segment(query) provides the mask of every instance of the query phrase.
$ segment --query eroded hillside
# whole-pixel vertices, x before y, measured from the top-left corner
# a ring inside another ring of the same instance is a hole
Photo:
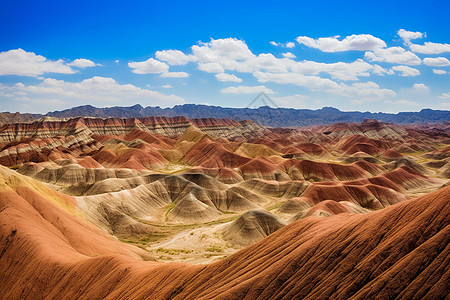
[[[138,119],[92,118],[57,119],[48,117],[32,123],[5,124],[0,129],[0,163],[71,197],[78,215],[122,241],[140,247],[157,260],[199,263],[205,263],[229,256],[238,250],[260,240],[288,224],[311,216],[326,217],[342,213],[363,214],[390,206],[432,191],[446,184],[450,176],[449,129],[436,126],[406,127],[369,120],[362,122],[301,129],[278,129],[264,128],[251,121],[238,122],[226,119],[199,119],[152,117]]]

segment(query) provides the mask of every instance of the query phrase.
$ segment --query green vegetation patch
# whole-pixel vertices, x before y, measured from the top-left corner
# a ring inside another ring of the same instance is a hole
[[[183,249],[168,249],[160,247],[156,249],[157,252],[164,253],[170,255],[190,254],[191,252],[192,254],[193,250]]]

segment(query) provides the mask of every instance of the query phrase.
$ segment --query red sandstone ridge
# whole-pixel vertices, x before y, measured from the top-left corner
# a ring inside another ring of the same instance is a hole
[[[450,186],[416,199],[400,203],[379,211],[360,215],[339,214],[328,218],[307,217],[280,229],[261,241],[223,260],[208,265],[168,264],[136,260],[142,252],[137,248],[122,244],[77,218],[73,201],[32,180],[0,166],[1,179],[0,216],[0,294],[6,299],[66,298],[107,299],[131,298],[136,299],[296,299],[444,299],[449,296],[450,268],[448,262],[450,255]],[[336,212],[340,209],[328,204],[327,208]]]
[[[186,155],[184,158],[189,164],[201,166],[209,168],[222,167],[234,168],[244,164],[250,160],[249,158],[243,157],[226,150],[224,146],[208,139],[204,139],[198,142]]]
[[[340,124],[297,129],[263,128],[253,122],[209,118],[201,119],[150,117],[146,118],[102,118],[44,119],[34,123],[3,126],[0,132],[0,163],[12,168],[0,167],[0,298],[171,299],[300,299],[444,298],[448,296],[449,187],[450,154],[445,127],[415,129],[371,120],[358,124]]]
[[[249,121],[243,121],[239,122],[228,119],[195,119],[191,120],[185,117],[147,117],[139,119],[137,118],[109,118],[105,119],[99,118],[87,118],[80,117],[69,119],[56,119],[52,118],[48,119],[44,118],[38,121],[31,123],[24,123],[6,124],[0,127],[0,141],[10,141],[26,137],[31,137],[39,138],[53,136],[60,136],[73,135],[85,130],[90,134],[94,134],[105,135],[109,134],[118,135],[125,134],[133,130],[138,129],[153,133],[161,134],[172,137],[182,134],[189,126],[194,125],[206,131],[210,134],[215,134],[232,133],[233,130],[243,132],[263,130],[260,126],[253,122]]]

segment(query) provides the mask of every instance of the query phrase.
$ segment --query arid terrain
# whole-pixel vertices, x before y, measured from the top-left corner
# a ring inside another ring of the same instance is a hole
[[[0,126],[0,293],[4,299],[42,298],[113,299],[169,298],[182,299],[294,299],[374,299],[445,299],[450,293],[450,123],[399,125],[368,119],[360,123],[345,123],[297,128],[264,128],[255,122],[213,118],[191,119],[184,117],[100,118],[89,117],[61,118],[47,117],[17,124],[9,122]]]

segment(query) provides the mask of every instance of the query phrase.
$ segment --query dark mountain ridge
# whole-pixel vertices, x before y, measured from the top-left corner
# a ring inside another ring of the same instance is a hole
[[[230,118],[238,121],[245,120],[253,120],[264,126],[281,127],[290,127],[316,125],[326,125],[337,123],[361,122],[366,119],[375,119],[384,122],[390,122],[398,124],[410,124],[441,123],[450,121],[450,111],[426,109],[416,112],[401,112],[396,114],[386,113],[377,113],[353,111],[349,112],[330,107],[326,107],[316,110],[305,109],[275,108],[264,106],[257,108],[233,108],[214,106],[191,104],[177,105],[171,108],[151,107],[144,107],[138,104],[130,107],[111,107],[99,108],[89,105],[80,106],[60,111],[49,112],[45,116],[64,118],[77,117],[81,116],[90,117],[99,117],[103,118],[112,117],[120,117],[124,118],[152,116],[165,116],[169,117],[178,116],[184,116],[190,118]],[[32,115],[37,118],[44,116],[42,115]]]

